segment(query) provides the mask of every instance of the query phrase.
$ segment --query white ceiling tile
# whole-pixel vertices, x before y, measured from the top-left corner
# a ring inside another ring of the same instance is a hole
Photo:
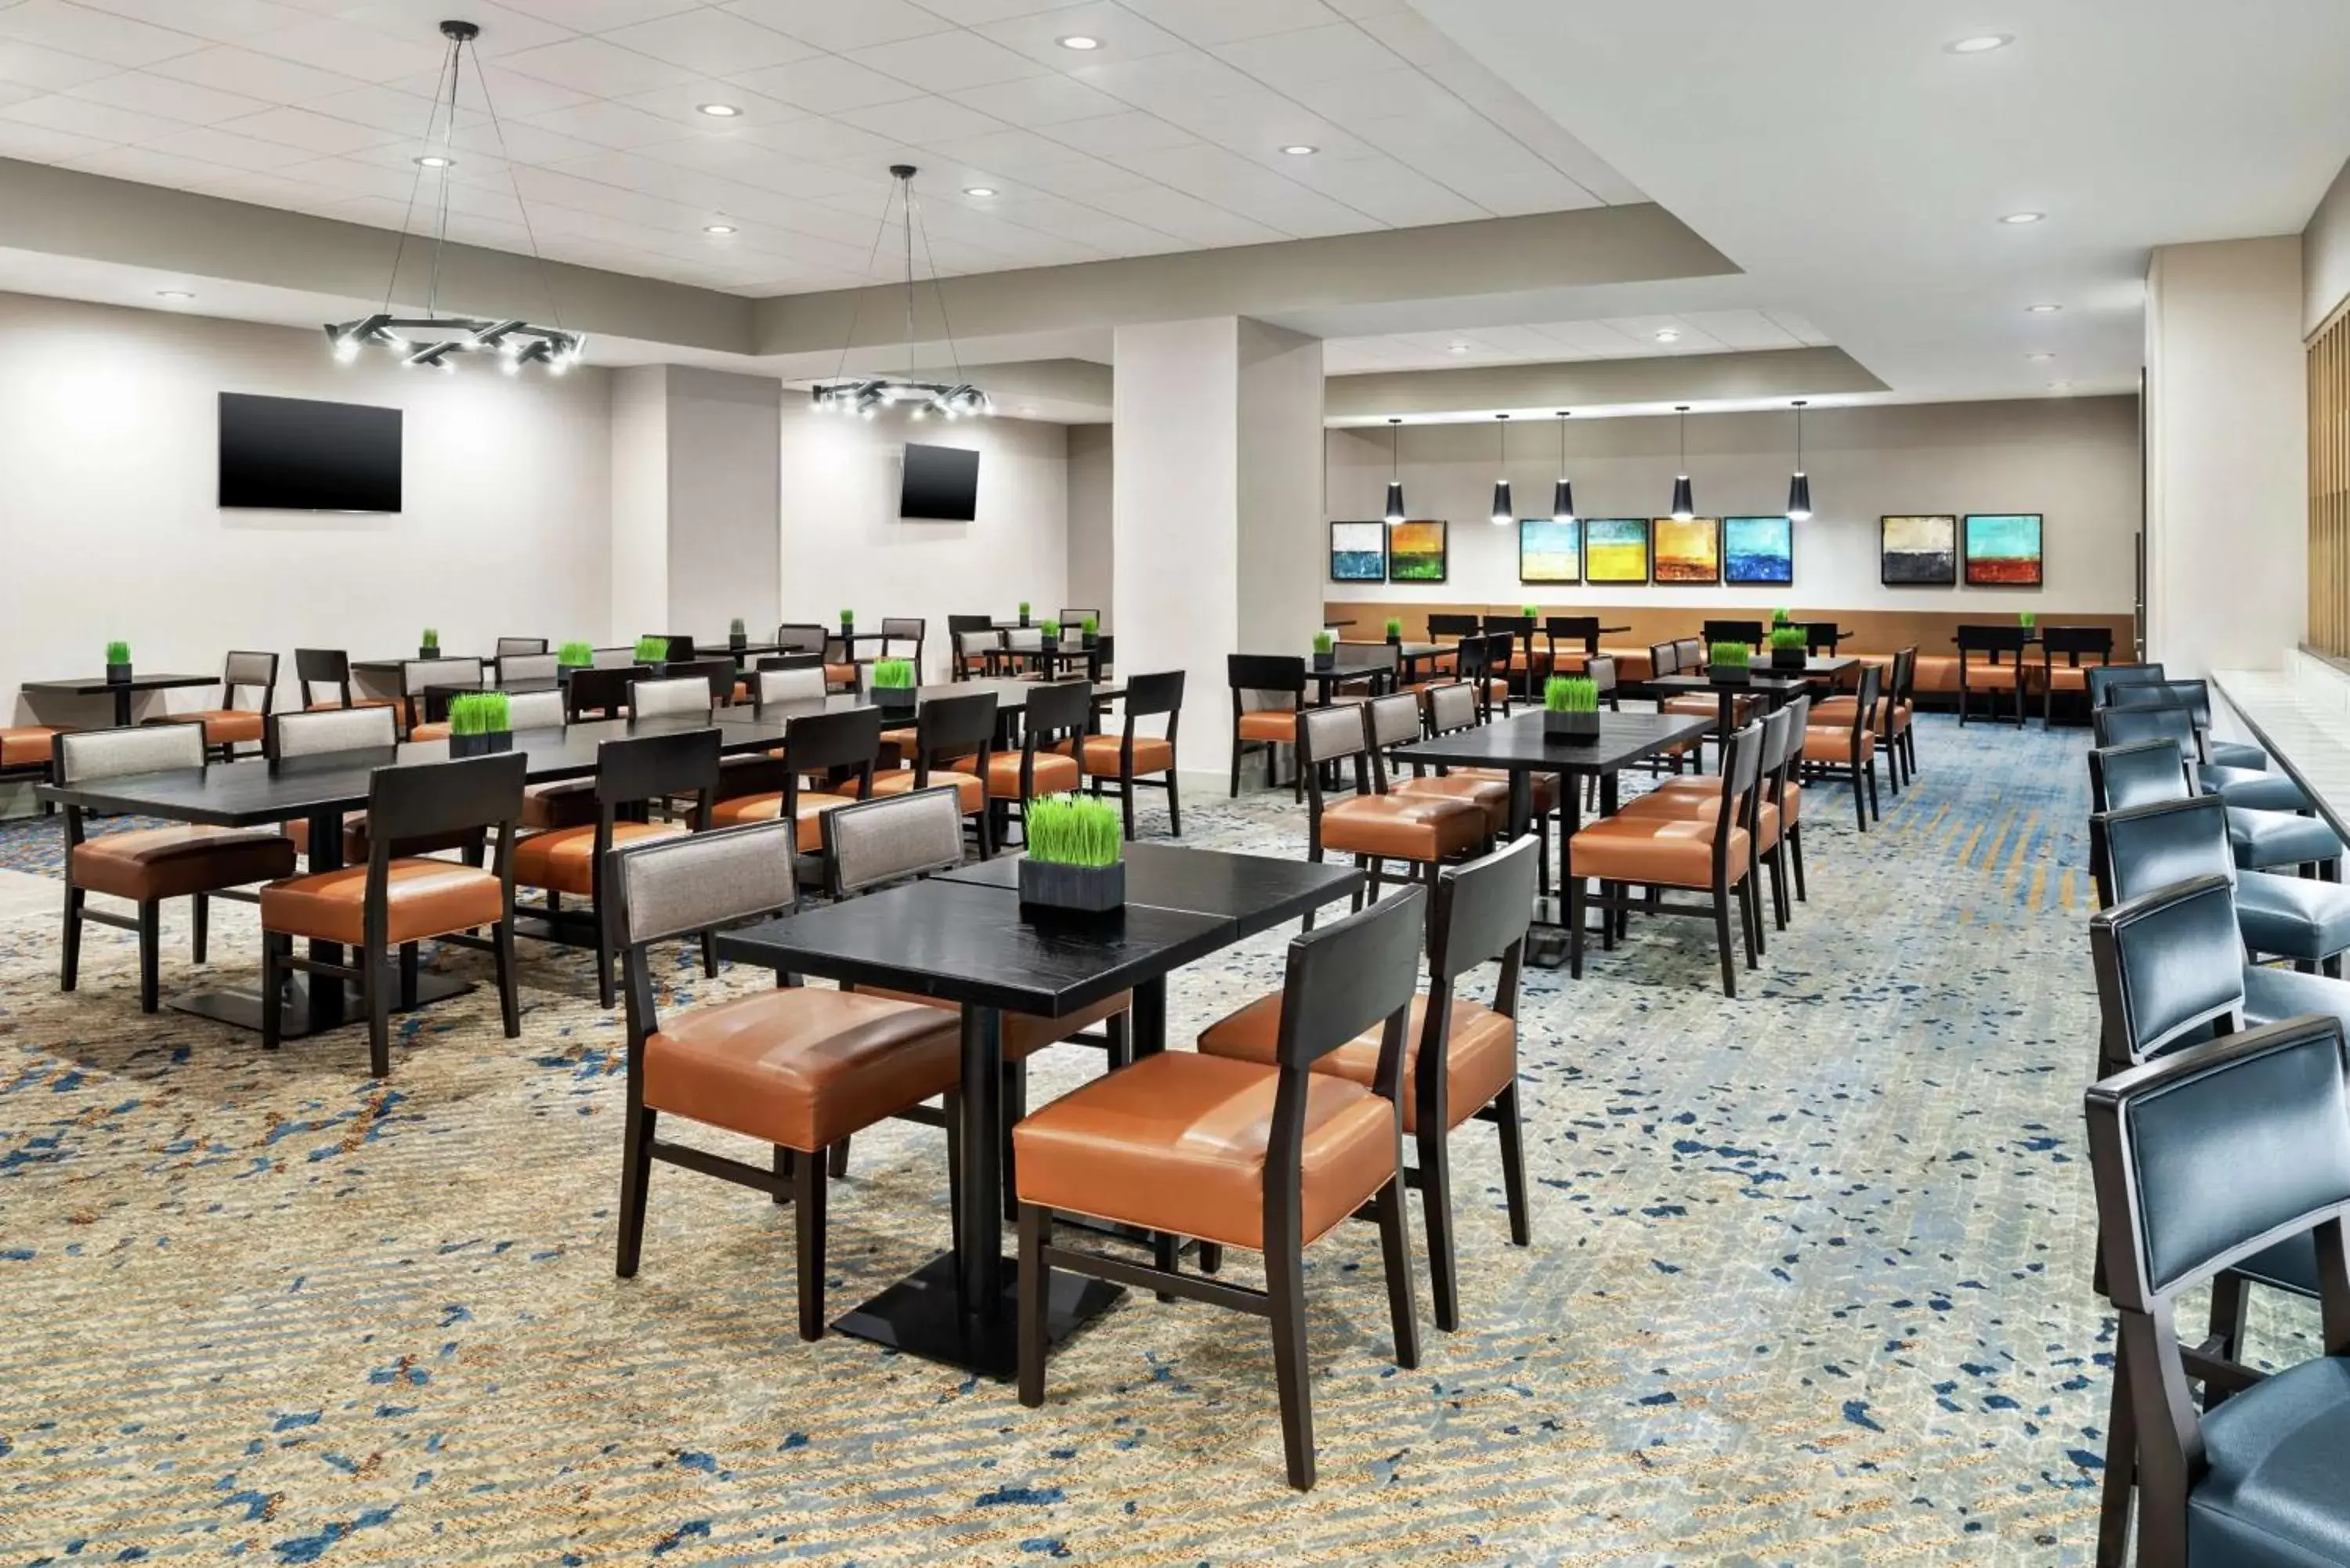
[[[437,190],[438,182],[445,179],[457,182],[504,182],[508,166],[494,155],[476,151],[457,152],[454,164],[445,169],[424,171],[421,188],[429,193]],[[418,169],[416,144],[402,140],[352,151],[343,156],[358,161],[374,164],[413,176]]]
[[[181,189],[204,190],[229,171],[219,167],[150,148],[125,145],[110,147],[68,161],[65,167],[113,178]]]
[[[1357,27],[1343,23],[1212,46],[1210,52],[1263,82],[1278,88],[1393,69],[1405,64],[1400,57]]]
[[[468,68],[459,88],[459,117],[461,125],[470,119],[486,118],[492,109],[499,118],[514,119],[588,102],[594,96],[573,88],[513,71],[494,62],[478,73]],[[436,72],[407,77],[387,85],[428,101],[446,99],[446,78]],[[421,117],[415,123],[421,132]]]
[[[1357,23],[1366,33],[1402,58],[1419,67],[1468,57],[1432,25],[1415,12],[1400,8],[1377,16],[1363,18]]]
[[[335,19],[319,19],[288,29],[276,29],[245,37],[243,46],[263,54],[304,64],[364,81],[385,82],[438,68],[445,54],[445,43],[437,47],[421,40],[387,34]]]
[[[469,163],[473,158],[487,155],[523,164],[544,164],[588,154],[599,150],[598,144],[522,121],[502,120],[495,125],[479,120],[460,127],[449,142]],[[398,145],[411,145],[405,140]]]
[[[1230,97],[1257,87],[1244,73],[1205,54],[1187,49],[1143,58],[1084,64],[1070,72],[1081,81],[1132,106],[1155,111],[1207,98]]]
[[[1102,193],[1116,191],[1146,191],[1159,189],[1148,177],[1098,159],[1087,160],[1038,167],[1023,176],[1021,183],[1067,199],[1098,206],[1092,198]]]
[[[830,114],[922,96],[917,88],[835,56],[821,57],[752,71],[732,73],[733,79],[770,98],[815,113]]]
[[[1019,192],[995,202],[1003,217],[1024,227],[1092,245],[1110,254],[1148,254],[1180,244],[1171,234],[1099,211],[1088,205],[1042,192]]]
[[[107,150],[114,144],[94,138],[0,118],[0,157],[38,163],[53,163]]]
[[[1289,94],[1298,102],[1349,129],[1369,122],[1403,118],[1439,116],[1461,109],[1459,100],[1424,73],[1409,67],[1298,85]]]
[[[119,73],[120,68],[114,65],[0,36],[0,80],[51,91],[64,90],[77,85]]]
[[[299,109],[279,108],[223,120],[215,127],[224,132],[301,149],[307,157],[333,156],[365,148],[382,146],[398,140],[393,133]]]
[[[1126,5],[1152,22],[1196,45],[1212,45],[1339,23],[1343,18],[1320,0],[1123,0]]]
[[[1807,318],[1788,310],[1774,308],[1764,313],[1767,318],[1803,345],[1818,347],[1830,346],[1834,340]]]
[[[727,11],[704,8],[602,34],[607,42],[709,76],[727,76],[810,57],[817,52],[812,46]]]
[[[1484,209],[1449,188],[1379,154],[1360,159],[1300,159],[1290,177],[1381,223],[1394,226],[1413,226],[1478,220],[1492,215]]]
[[[956,101],[1016,126],[1033,128],[1114,114],[1125,108],[1120,102],[1065,75],[1050,73],[948,93]]]
[[[1152,182],[1147,185],[1102,191],[1088,198],[1091,203],[1121,217],[1204,246],[1270,243],[1286,237],[1284,232]]]
[[[42,96],[41,89],[17,83],[0,80],[0,107],[4,107]]]
[[[265,0],[77,0],[85,6],[198,36],[209,41],[232,42],[254,34],[300,25],[312,19],[312,13]]]
[[[428,117],[434,112],[430,98],[381,86],[366,85],[308,101],[303,106],[311,111],[390,134],[421,141]]]
[[[528,124],[608,148],[639,148],[674,139],[680,134],[675,122],[616,102],[590,100],[567,108],[528,117]]]
[[[904,101],[845,111],[834,117],[853,126],[898,140],[908,145],[922,145],[956,138],[975,136],[1007,128],[993,118],[943,98],[923,97]]]
[[[1127,61],[1188,50],[1184,41],[1111,0],[1087,0],[1087,3],[983,25],[974,30],[993,41],[1050,68],[1072,72],[1106,59]],[[1094,36],[1102,47],[1095,51],[1070,50],[1058,41],[1071,36]]]
[[[977,27],[985,24],[1067,8],[1081,4],[1083,0],[917,0],[922,8],[956,26]]]
[[[700,0],[506,0],[515,10],[581,33],[598,34],[650,24],[662,17],[681,18],[700,5]]]
[[[617,98],[649,91],[692,79],[693,72],[592,37],[578,37],[508,56],[504,63],[510,70],[600,98]]]
[[[487,59],[539,47],[577,35],[578,29],[556,24],[487,0],[467,0],[459,9],[463,18],[475,22],[483,31],[468,50]],[[358,0],[335,9],[339,19],[392,36],[435,46],[442,41],[438,24],[452,12],[447,0]]]
[[[0,9],[0,36],[129,67],[138,67],[202,48],[204,41],[185,32],[169,29],[60,0],[19,0],[18,4]]]
[[[812,116],[769,126],[752,126],[733,134],[743,140],[803,162],[821,162],[838,168],[854,168],[864,173],[865,177],[886,184],[885,169],[889,154],[899,145],[896,140],[823,117]]]
[[[945,31],[951,24],[905,0],[856,0],[850,5],[836,0],[728,0],[723,9],[826,50],[838,52]]]
[[[181,129],[165,137],[151,139],[148,144],[163,152],[254,171],[269,171],[315,159],[316,151],[269,140],[238,135],[218,128],[192,127]]]
[[[1159,117],[1139,110],[1127,110],[1112,115],[1043,127],[1041,134],[1088,153],[1100,157],[1192,145],[1198,139],[1189,131]]]
[[[1029,58],[964,31],[936,34],[856,49],[846,57],[858,64],[935,93],[1014,80],[1040,74],[1047,68]]]
[[[1601,204],[1598,199],[1547,165],[1519,171],[1493,171],[1464,166],[1430,166],[1431,152],[1405,155],[1403,161],[1455,190],[1499,217],[1577,210]]]
[[[359,86],[356,78],[231,46],[213,46],[161,62],[152,68],[160,74],[178,79],[282,104],[302,104]]]
[[[0,111],[0,116],[20,123],[65,131],[110,143],[140,143],[187,128],[180,122],[65,94],[53,94],[33,99]]]
[[[802,118],[807,111],[731,82],[700,78],[648,92],[629,95],[617,101],[674,122],[681,135],[705,130],[741,130],[755,123],[774,123]],[[701,106],[722,102],[740,111],[733,117],[712,117],[701,113]]]
[[[927,144],[934,151],[984,170],[1019,177],[1037,168],[1085,159],[1086,153],[1024,130],[1003,130],[973,137],[947,139]]]
[[[1683,313],[1682,319],[1691,328],[1732,350],[1762,350],[1800,347],[1799,340],[1762,311],[1747,310]]]
[[[412,190],[421,191],[417,171],[411,167],[404,171],[385,165],[362,162],[343,157],[327,157],[283,166],[270,171],[282,178],[316,185],[338,193],[345,198],[366,196],[405,202]]]
[[[265,109],[262,100],[197,86],[145,72],[134,71],[101,78],[68,89],[71,96],[194,124],[213,123]]]

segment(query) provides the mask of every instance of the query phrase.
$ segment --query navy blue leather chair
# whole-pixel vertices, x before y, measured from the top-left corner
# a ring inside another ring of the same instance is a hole
[[[2166,680],[2158,674],[2145,680],[2117,683],[2110,688],[2106,705],[2120,707],[2187,705],[2202,742],[2204,759],[2216,765],[2256,771],[2268,769],[2269,755],[2258,745],[2210,739],[2212,711],[2208,683],[2200,680]]]
[[[2159,802],[2104,813],[2092,830],[2106,857],[2100,891],[2103,903],[2120,903],[2196,876],[2220,874],[2233,882],[2239,923],[2245,943],[2254,953],[2288,958],[2307,969],[2323,963],[2328,973],[2340,978],[2339,954],[2350,948],[2350,886],[2258,871],[2238,872],[2228,838],[2225,804],[2205,794],[2182,801]]]
[[[2350,1487],[2343,1484],[2342,1454],[2350,1451],[2350,1251],[2344,1236],[2350,1208],[2350,1051],[2336,1020],[2303,1018],[2189,1048],[2104,1080],[2087,1091],[2085,1112],[2107,1289],[2119,1320],[2113,1455],[2135,1471],[2139,1501],[2138,1562],[2146,1568],[2293,1568],[2350,1563]],[[2170,1326],[2178,1297],[2287,1236],[2309,1234],[2323,1279],[2323,1355],[2270,1376],[2178,1340]],[[2261,1180],[2232,1179],[2252,1148],[2262,1150]],[[2190,1378],[2206,1384],[2208,1407],[2199,1412],[2189,1392]]]
[[[2230,805],[2227,814],[2229,841],[2237,865],[2242,869],[2269,870],[2285,867],[2314,869],[2330,880],[2339,880],[2339,861],[2346,849],[2330,826],[2317,817]],[[2156,801],[2190,798],[2195,792],[2181,751],[2175,741],[2166,738],[2091,750],[2088,759],[2094,810],[2100,813]],[[2092,859],[2099,853],[2097,834],[2100,825],[2092,820]]]
[[[2159,662],[2133,664],[2110,664],[2091,668],[2085,678],[2093,710],[2108,705],[2114,690],[2123,685],[2148,681],[2158,681],[2166,679],[2165,667]]]

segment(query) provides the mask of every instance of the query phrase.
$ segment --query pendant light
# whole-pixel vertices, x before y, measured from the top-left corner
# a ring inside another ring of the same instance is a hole
[[[1554,493],[1553,521],[1562,524],[1575,521],[1571,483],[1566,472],[1565,421],[1569,416],[1569,411],[1560,410],[1557,415],[1559,425],[1560,468]]]
[[[1515,514],[1510,483],[1506,475],[1506,422],[1511,416],[1505,413],[1496,415],[1500,474],[1494,487],[1491,522],[1497,526],[1508,524]]]
[[[1385,521],[1390,525],[1399,524],[1406,520],[1403,489],[1399,478],[1399,429],[1402,419],[1391,417],[1388,421],[1391,427],[1391,477],[1387,489]]]
[[[1686,449],[1686,417],[1690,406],[1680,405],[1676,408],[1679,420],[1679,470],[1674,483],[1670,514],[1676,521],[1688,521],[1695,516],[1692,485],[1687,470]]]
[[[1807,400],[1796,400],[1792,403],[1795,412],[1796,437],[1794,471],[1792,476],[1787,504],[1787,516],[1791,522],[1808,521],[1812,515],[1813,510],[1807,474],[1803,463],[1802,431],[1803,410],[1807,405]]]
[[[915,241],[919,234],[937,301],[954,379],[917,379],[913,375],[847,374],[848,355],[854,350],[858,312],[853,309],[834,379],[813,386],[810,394],[814,410],[870,420],[884,409],[905,406],[915,420],[935,413],[951,421],[959,418],[991,415],[994,410],[986,393],[965,380],[946,311],[941,284],[920,202],[912,185],[918,167],[902,163],[890,165],[888,171],[896,183],[885,200],[872,254],[876,254],[885,236],[891,204],[899,204],[904,223],[904,300],[908,363],[910,368],[917,355]]]

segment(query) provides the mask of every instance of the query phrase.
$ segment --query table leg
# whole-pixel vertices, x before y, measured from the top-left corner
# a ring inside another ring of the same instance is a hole
[[[1164,1051],[1166,1040],[1166,980],[1162,977],[1139,982],[1133,988],[1129,1024],[1131,1048],[1136,1059]]]
[[[113,692],[114,722],[117,728],[129,727],[132,721],[132,691],[128,686],[118,686]]]
[[[996,1311],[1003,1286],[1001,1232],[1003,1137],[1001,1126],[1002,1016],[996,1009],[969,1005],[962,1010],[961,1033],[962,1083],[960,1137],[961,1252],[958,1258],[958,1282],[966,1311],[985,1316]]]

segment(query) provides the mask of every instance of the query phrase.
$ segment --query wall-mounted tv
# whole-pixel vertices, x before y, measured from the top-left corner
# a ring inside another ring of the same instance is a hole
[[[219,395],[218,504],[222,508],[397,514],[402,510],[402,410],[391,408],[224,392]]]
[[[904,449],[900,518],[970,522],[975,520],[979,454],[975,450],[910,443]]]

